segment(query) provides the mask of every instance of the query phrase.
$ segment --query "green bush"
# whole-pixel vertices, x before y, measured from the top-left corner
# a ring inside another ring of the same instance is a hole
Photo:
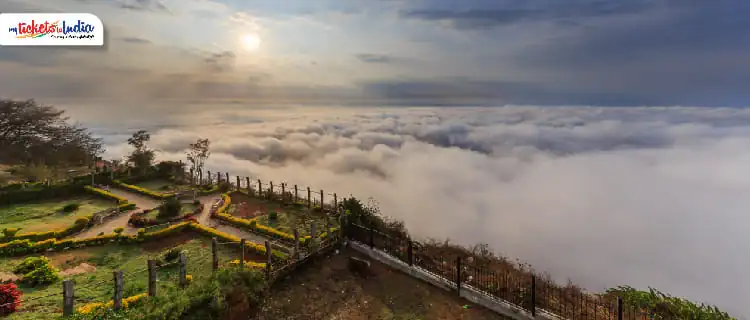
[[[671,296],[652,288],[647,291],[640,291],[628,286],[621,286],[614,288],[610,288],[606,292],[611,295],[622,297],[624,303],[642,310],[649,310],[649,319],[701,319],[724,320],[734,320],[734,318],[714,306],[702,304],[699,305],[686,299]]]
[[[181,251],[179,248],[171,248],[165,255],[164,260],[168,262],[171,262],[177,260]]]
[[[90,219],[83,217],[76,219],[74,223],[76,225],[88,225]]]
[[[115,234],[120,235],[124,230],[124,228],[122,227],[117,227],[119,228],[115,228],[113,231]]]
[[[269,216],[269,220],[271,220],[276,221],[278,218],[278,213],[276,212],[270,212],[268,216]]]
[[[49,264],[48,258],[41,256],[39,257],[28,257],[18,266],[14,269],[14,273],[19,274],[23,274],[23,278],[20,282],[26,285],[34,287],[34,286],[50,284],[60,280],[58,269]]]
[[[13,237],[17,234],[20,229],[18,228],[6,228],[4,229],[3,230],[3,234],[4,236],[9,238]]]
[[[62,211],[62,212],[66,213],[70,213],[75,211],[79,209],[80,208],[80,204],[78,203],[70,203],[63,206]]]
[[[174,198],[170,198],[161,205],[159,209],[159,214],[158,214],[160,218],[170,218],[180,216],[181,212],[182,205],[178,199]]]
[[[232,185],[229,182],[223,181],[219,183],[218,188],[219,192],[224,193],[228,192],[232,189]]]
[[[251,220],[250,225],[250,227],[254,229],[257,228],[257,220]]]
[[[141,237],[145,235],[146,231],[147,230],[143,228],[139,228],[137,232],[138,236]]]

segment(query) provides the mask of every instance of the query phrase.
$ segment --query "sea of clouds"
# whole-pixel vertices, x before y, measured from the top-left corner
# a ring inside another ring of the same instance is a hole
[[[419,237],[448,238],[454,243],[469,245],[486,242],[499,253],[531,263],[536,270],[549,272],[559,282],[570,280],[596,292],[621,283],[644,289],[650,286],[673,294],[715,304],[737,314],[750,315],[746,298],[750,296],[747,274],[750,263],[750,110],[705,108],[610,108],[566,107],[431,108],[249,108],[237,106],[186,106],[178,112],[111,115],[108,111],[93,112],[70,109],[71,114],[105,138],[108,157],[119,158],[130,151],[124,140],[136,129],[152,131],[151,147],[158,149],[160,159],[184,159],[184,149],[198,138],[210,138],[212,152],[207,169],[322,189],[344,195],[375,198],[384,214],[403,220],[410,231]]]

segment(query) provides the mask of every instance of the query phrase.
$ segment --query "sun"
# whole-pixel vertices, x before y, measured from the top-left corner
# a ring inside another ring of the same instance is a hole
[[[256,34],[246,34],[242,36],[241,41],[243,47],[248,51],[255,51],[259,49],[261,44],[261,40],[259,36]]]

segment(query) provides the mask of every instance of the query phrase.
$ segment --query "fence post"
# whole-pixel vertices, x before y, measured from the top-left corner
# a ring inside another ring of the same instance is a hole
[[[248,194],[252,196],[252,193],[250,181],[250,177],[246,177],[246,183]]]
[[[531,310],[532,316],[536,316],[536,279],[535,275],[532,275],[531,282]]]
[[[312,201],[311,196],[311,191],[309,187],[307,187],[307,194],[308,206],[308,210],[311,210]]]
[[[296,204],[298,200],[298,187],[295,183],[294,188],[294,203]]]
[[[230,183],[230,179],[229,172],[225,172],[226,182],[226,183]]]
[[[241,251],[240,262],[240,266],[243,267],[244,265],[245,258],[246,252],[246,241],[243,237],[240,242]]]
[[[619,320],[623,320],[623,304],[622,297],[617,297],[617,319]]]
[[[218,263],[219,265],[218,256],[218,242],[216,237],[212,237],[212,270],[215,271],[218,269]]]
[[[113,273],[114,279],[114,283],[115,287],[113,301],[113,306],[115,310],[119,310],[122,306],[123,284],[123,271],[114,271]]]
[[[212,183],[212,178],[211,171],[207,171],[207,182],[210,186]]]
[[[222,177],[221,172],[217,172],[217,184],[220,184],[221,183],[221,179]]]
[[[266,275],[267,279],[270,279],[271,272],[272,258],[272,250],[271,246],[270,241],[266,240],[265,242],[265,246],[267,255],[266,270]]]
[[[63,314],[65,316],[69,316],[73,314],[74,310],[74,285],[72,280],[64,280],[63,283],[63,305],[64,303]]]
[[[321,212],[324,208],[324,190],[321,189],[320,192],[321,196],[320,197],[320,204]]]
[[[239,191],[241,190],[240,183],[240,177],[238,176],[236,176],[236,190]]]
[[[460,297],[461,285],[461,258],[459,255],[456,260],[456,278],[457,292]]]
[[[148,296],[152,297],[156,296],[156,271],[155,260],[149,260],[147,261],[148,271]]]
[[[198,172],[199,176],[199,185],[203,185],[203,171],[201,168]]]
[[[300,247],[299,238],[299,233],[297,228],[296,225],[293,231],[294,237],[294,258],[295,260],[299,260],[299,251]]]
[[[407,258],[409,266],[413,266],[413,243],[410,238],[409,240],[408,238],[407,257]]]
[[[284,203],[286,199],[285,187],[285,183],[283,181],[281,184],[281,197],[282,203]]]
[[[375,248],[374,247],[374,230],[372,226],[370,226],[369,229],[369,244],[371,249]]]
[[[179,282],[180,286],[184,288],[187,284],[187,261],[184,252],[180,252],[179,255]]]
[[[334,200],[334,208],[333,212],[338,212],[338,203],[337,194],[335,193],[333,194]]]
[[[257,195],[258,197],[262,197],[262,183],[260,179],[257,180],[258,186],[258,190]]]
[[[269,181],[269,197],[271,197],[271,199],[274,195],[274,189],[273,182],[271,181]]]

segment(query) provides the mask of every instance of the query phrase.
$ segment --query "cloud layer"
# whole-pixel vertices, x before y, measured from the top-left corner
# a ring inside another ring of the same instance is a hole
[[[162,158],[183,159],[183,148],[199,137],[211,138],[213,154],[208,162],[211,170],[307,185],[343,195],[350,193],[363,198],[374,197],[388,215],[404,220],[408,228],[421,237],[449,238],[454,242],[469,245],[485,241],[502,254],[524,260],[564,282],[568,278],[594,291],[624,283],[645,289],[649,285],[670,293],[716,304],[738,314],[750,314],[743,297],[750,296],[749,288],[740,285],[750,265],[746,244],[750,242],[749,220],[750,156],[750,110],[682,108],[539,108],[534,107],[403,109],[241,109],[228,105],[159,123],[143,122],[137,126],[153,130],[153,147],[160,149]],[[120,144],[135,127],[121,128],[106,125],[110,156],[124,155],[129,149]]]

